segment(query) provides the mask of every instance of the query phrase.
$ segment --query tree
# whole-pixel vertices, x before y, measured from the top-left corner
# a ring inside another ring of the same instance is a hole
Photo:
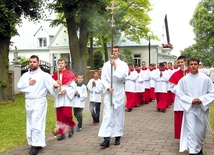
[[[50,9],[52,9],[58,13],[60,13],[62,18],[60,18],[54,21],[56,23],[64,23],[66,27],[67,26],[69,41],[69,47],[72,60],[72,68],[75,73],[79,72],[83,73],[86,78],[86,68],[88,56],[88,46],[87,48],[88,42],[90,29],[93,29],[93,21],[95,20],[99,21],[103,21],[102,12],[105,8],[105,3],[103,3],[99,0],[88,1],[90,0],[73,1],[63,0],[53,0],[53,2],[49,4]],[[87,81],[87,79],[84,80]]]
[[[105,53],[105,62],[106,60],[107,44],[111,39],[111,34],[110,23],[107,21],[112,18],[110,18],[110,12],[107,12],[105,8],[108,5],[112,5],[106,0],[95,0],[91,1],[87,0],[79,0],[74,1],[62,0],[53,0],[53,2],[49,4],[50,8],[54,10],[55,12],[60,13],[62,18],[55,20],[54,23],[62,23],[66,25],[68,30],[69,40],[69,44],[70,52],[72,59],[72,66],[74,72],[80,72],[85,73],[87,60],[88,56],[88,47],[89,33],[93,35],[94,38],[98,38],[97,45],[101,45]],[[120,9],[116,12],[114,17],[115,21],[114,35],[117,36],[120,32],[124,31],[128,36],[131,40],[139,41],[139,38],[146,37],[147,39],[147,33],[150,29],[146,26],[149,25],[151,19],[149,17],[147,13],[150,9],[151,5],[148,0],[141,0],[121,1],[115,0],[116,4],[120,4]]]
[[[121,52],[120,56],[119,56],[121,60],[125,61],[126,63],[130,63],[134,64],[134,58],[133,54],[130,50],[124,49],[125,50]]]
[[[98,28],[98,35],[96,32],[94,36],[98,38],[97,44],[95,45],[100,45],[105,54],[105,61],[109,60],[108,59],[107,47],[107,43],[111,41],[111,36],[113,32],[114,38],[116,38],[121,35],[122,32],[124,32],[126,36],[129,40],[134,41],[139,43],[140,42],[140,38],[148,38],[147,33],[152,30],[147,27],[150,23],[151,20],[148,14],[148,13],[151,9],[151,5],[149,1],[150,0],[143,0],[145,1],[139,0],[133,0],[129,1],[116,1],[114,2],[119,2],[114,5],[121,7],[119,9],[115,10],[114,14],[114,18],[115,22],[114,23],[115,27],[114,28],[111,32],[109,20],[105,20],[102,25],[102,27]],[[105,15],[106,19],[111,19],[111,15],[110,12],[106,12]],[[152,38],[154,39],[158,39],[157,37],[153,35]]]
[[[21,24],[22,20],[21,19],[22,16],[29,19],[30,20],[37,20],[41,18],[42,16],[43,4],[42,0],[21,0],[23,1],[16,0],[18,1],[10,0],[1,0],[0,5],[0,22],[1,20],[0,29],[0,74],[1,72],[0,81],[0,100],[12,100],[12,92],[10,87],[9,86],[9,80],[8,76],[9,70],[9,57],[8,59],[10,41],[11,37],[17,34],[17,31],[15,27],[17,24]]]
[[[100,51],[96,51],[93,55],[94,62],[93,60],[94,64],[94,68],[92,69],[96,69],[99,70],[97,69],[102,68],[104,62],[103,59],[103,53]]]
[[[205,66],[213,66],[214,64],[214,1],[212,0],[204,0],[200,2],[199,2],[194,12],[193,17],[190,21],[190,25],[193,26],[193,30],[196,36],[195,41],[196,41],[195,45],[193,45],[188,48],[184,50],[184,53],[190,53],[187,55],[195,56],[199,57]]]

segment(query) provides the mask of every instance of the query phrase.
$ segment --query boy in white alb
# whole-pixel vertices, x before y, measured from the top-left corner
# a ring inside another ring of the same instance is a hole
[[[155,90],[157,103],[157,107],[156,107],[159,112],[163,112],[164,114],[166,111],[167,103],[167,99],[168,83],[169,75],[167,71],[165,70],[164,63],[160,63],[159,66],[159,71],[158,69],[152,77],[156,82]]]
[[[76,78],[76,83],[77,87],[76,88],[76,92],[74,98],[72,102],[72,106],[74,111],[74,115],[76,118],[78,122],[77,132],[80,132],[82,129],[82,113],[83,109],[85,106],[85,104],[87,96],[87,89],[85,85],[83,83],[83,75],[81,74],[79,74],[76,76],[77,80]]]
[[[135,92],[136,90],[136,81],[138,77],[138,75],[137,71],[134,70],[134,67],[132,63],[128,63],[129,70],[128,75],[125,80],[125,85],[126,101],[126,107],[128,110],[128,112],[132,112],[131,111],[135,105],[136,101],[137,96],[138,97]]]
[[[102,86],[102,82],[100,78],[99,80],[100,75],[99,71],[94,71],[93,76],[93,78],[89,80],[88,84],[87,85],[88,90],[90,91],[90,108],[89,106],[91,114],[91,115],[93,119],[93,123],[95,126],[99,125],[100,119],[99,121],[100,113],[101,97],[103,87]]]

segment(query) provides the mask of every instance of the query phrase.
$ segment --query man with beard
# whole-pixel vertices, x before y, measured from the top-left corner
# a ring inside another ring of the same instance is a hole
[[[39,68],[39,60],[38,56],[34,55],[33,54],[30,58],[29,63],[30,68],[27,72],[22,75],[17,85],[18,89],[22,92],[25,92],[25,103],[27,119],[26,132],[27,140],[29,145],[31,145],[31,149],[29,152],[30,155],[36,155],[42,147],[46,146],[45,137],[46,118],[47,108],[47,100],[46,98],[47,92],[53,93],[54,88],[58,88],[58,85],[52,78],[48,73],[46,73]]]

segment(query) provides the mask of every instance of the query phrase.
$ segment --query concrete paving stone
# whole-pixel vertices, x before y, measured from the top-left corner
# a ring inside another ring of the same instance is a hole
[[[142,153],[133,153],[127,152],[124,154],[121,152],[118,153],[118,152],[114,155],[142,155]]]
[[[159,155],[160,153],[161,152],[151,151],[143,151],[142,155]]]
[[[142,153],[144,151],[142,150],[131,148],[129,148],[125,151],[128,152],[135,153],[133,152],[138,153]]]

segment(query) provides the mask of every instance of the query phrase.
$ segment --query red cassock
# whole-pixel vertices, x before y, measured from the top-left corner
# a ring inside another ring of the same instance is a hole
[[[145,88],[145,90],[142,95],[143,97],[143,103],[148,104],[149,104],[150,100],[150,88]],[[145,68],[142,68],[142,70],[147,70],[146,66]]]
[[[127,98],[126,107],[128,109],[133,109],[134,105],[135,106],[137,95],[135,92],[126,92],[126,100]]]
[[[156,99],[155,88],[154,87],[150,87],[150,97],[153,101],[154,100]]]
[[[137,107],[141,106],[141,105],[143,102],[143,95],[144,93],[143,92],[137,93],[139,92],[135,93],[135,98],[136,96],[135,101],[135,106],[137,106]]]
[[[167,106],[171,106],[174,101],[175,95],[175,94],[170,91],[168,91],[167,94]]]
[[[56,108],[56,114],[57,122],[61,122],[59,123],[62,124],[59,128],[58,133],[59,134],[64,134],[68,132],[70,130],[64,126],[67,125],[72,128],[75,126],[75,122],[73,121],[72,108],[73,107],[69,107],[64,106]],[[62,85],[65,85],[75,80],[76,79],[75,75],[70,71],[68,70],[64,70],[60,72],[62,72]],[[58,76],[56,71],[52,76],[53,79],[57,81],[58,80]],[[66,125],[62,125],[64,124],[65,124]]]
[[[157,106],[156,107],[157,109],[166,110],[167,104],[167,93],[162,93],[156,92],[156,98]]]
[[[183,115],[183,111],[178,111],[174,110],[174,135],[175,139],[180,139],[181,128]],[[189,70],[181,71],[183,70],[179,70],[177,71],[170,77],[169,82],[175,85],[177,85],[180,79],[188,73],[189,73]]]
[[[143,103],[148,104],[149,104],[150,100],[150,89],[146,88],[145,87],[145,92],[143,94]]]

